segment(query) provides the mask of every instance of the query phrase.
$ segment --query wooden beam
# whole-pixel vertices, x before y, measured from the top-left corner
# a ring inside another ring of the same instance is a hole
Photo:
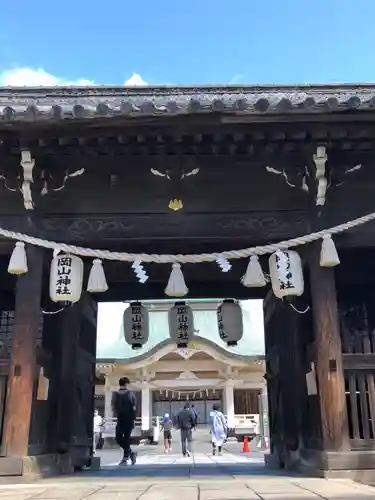
[[[40,326],[40,311],[42,287],[43,249],[35,246],[28,246],[26,250],[29,270],[26,274],[18,277],[16,286],[15,315],[10,366],[7,388],[4,423],[2,442],[2,450],[5,455],[11,457],[28,455],[28,451],[30,420],[36,369],[36,341],[38,330]]]
[[[204,281],[198,282],[188,282],[189,292],[188,298],[198,298],[223,299],[223,294],[226,297],[235,297],[240,300],[255,299],[262,299],[266,292],[265,288],[247,288],[243,286],[239,280],[227,281],[223,287],[223,281],[217,281],[208,282]],[[109,283],[109,290],[104,293],[93,294],[93,297],[99,302],[107,302],[129,300],[154,300],[166,298],[165,291],[166,281],[162,282],[156,282],[148,281],[146,285],[134,281],[125,283]]]
[[[327,451],[341,451],[350,449],[343,363],[339,326],[337,301],[334,274],[334,268],[323,268],[319,265],[321,244],[318,242],[311,245],[310,256],[310,279],[315,339],[316,369],[319,389],[319,393],[323,447]]]
[[[358,371],[375,372],[375,354],[358,354],[354,353],[352,354],[343,354],[343,365],[345,370]]]

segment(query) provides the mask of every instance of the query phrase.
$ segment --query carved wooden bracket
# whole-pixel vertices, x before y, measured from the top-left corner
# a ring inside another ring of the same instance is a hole
[[[334,169],[329,163],[329,159],[325,145],[321,145],[316,148],[316,152],[312,154],[312,161],[307,161],[306,165],[298,167],[278,167],[266,165],[265,168],[267,172],[275,175],[279,175],[289,187],[300,189],[313,197],[315,205],[321,207],[326,204],[327,193],[330,187],[339,186],[344,183],[344,176],[358,171],[362,168],[362,164]],[[333,170],[335,175],[331,174]]]
[[[22,196],[25,210],[34,210],[35,206],[35,194],[37,193],[41,196],[45,196],[50,192],[55,192],[62,191],[70,178],[76,177],[81,175],[85,172],[84,168],[71,172],[69,170],[61,171],[53,174],[48,171],[35,169],[36,163],[29,149],[23,149],[21,152],[21,162],[20,160],[21,171],[15,171],[12,167],[0,174],[0,179],[2,179],[6,189],[11,192],[20,192]]]
[[[46,196],[50,192],[58,192],[63,190],[68,180],[82,175],[85,173],[85,168],[83,168],[70,172],[67,170],[64,172],[63,177],[59,176],[53,176],[50,172],[43,170],[41,173],[41,178],[43,186],[40,193],[42,196]]]
[[[155,176],[163,178],[169,181],[169,189],[170,200],[168,206],[171,210],[177,211],[183,208],[182,183],[184,180],[199,173],[200,169],[197,167],[186,169],[182,167],[177,167],[173,164],[162,170],[155,168],[150,169],[151,173]]]
[[[316,205],[321,206],[325,205],[328,182],[326,168],[326,163],[328,159],[326,152],[326,148],[323,146],[319,146],[317,149],[316,154],[313,155],[313,159],[315,166],[314,179],[316,183]]]
[[[301,190],[307,193],[309,192],[309,188],[307,184],[307,180],[308,174],[307,166],[290,168],[292,167],[283,167],[266,165],[265,168],[267,172],[271,174],[278,175],[282,178],[286,185],[292,188],[302,189]]]
[[[23,196],[24,206],[26,210],[34,210],[34,203],[32,198],[31,185],[33,182],[33,171],[35,164],[35,160],[31,156],[30,150],[21,150],[21,160],[20,164],[22,168],[22,181],[20,190]]]

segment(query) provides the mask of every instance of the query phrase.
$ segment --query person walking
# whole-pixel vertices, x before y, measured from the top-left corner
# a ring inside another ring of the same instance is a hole
[[[193,429],[196,430],[198,422],[198,414],[195,408],[194,404],[191,405],[191,410],[193,417],[194,424],[193,425]]]
[[[164,416],[162,424],[163,433],[164,437],[164,443],[165,453],[171,453],[172,449],[171,445],[172,441],[172,433],[173,423],[168,413],[167,412]]]
[[[182,453],[184,457],[190,457],[192,452],[192,429],[194,425],[194,420],[189,403],[185,403],[184,407],[179,413],[177,419],[177,424],[180,431],[181,437]]]
[[[254,415],[252,422],[254,426],[254,432],[255,436],[254,439],[254,443],[257,448],[261,448],[262,446],[262,439],[260,427],[260,422],[259,415]]]
[[[123,457],[119,465],[127,465],[128,460],[130,460],[133,466],[136,462],[137,454],[131,449],[130,442],[131,433],[134,427],[136,415],[136,400],[134,392],[127,388],[131,381],[126,377],[122,377],[119,381],[119,390],[113,393],[112,398],[112,407],[114,415],[117,419],[116,430],[116,441],[123,450]]]
[[[219,404],[214,404],[212,410],[210,414],[210,428],[211,438],[213,450],[213,455],[221,455],[222,451],[222,445],[226,442],[228,434],[228,430],[226,421],[224,416],[220,409]]]
[[[100,439],[102,426],[103,426],[103,420],[99,413],[97,409],[94,410],[93,429],[93,452],[94,456],[96,454],[96,450]]]

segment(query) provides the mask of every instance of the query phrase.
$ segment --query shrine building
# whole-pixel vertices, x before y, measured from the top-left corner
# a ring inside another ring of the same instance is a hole
[[[112,392],[118,388],[119,377],[128,376],[137,398],[137,423],[145,433],[151,429],[156,417],[160,417],[167,413],[175,416],[187,401],[195,406],[200,424],[208,424],[213,403],[219,403],[227,417],[228,427],[242,429],[252,415],[260,415],[260,395],[266,391],[264,352],[264,334],[262,301],[242,301],[244,335],[237,346],[230,347],[220,338],[217,323],[218,300],[187,300],[193,310],[195,333],[187,348],[178,348],[168,335],[168,312],[174,301],[142,302],[149,309],[150,325],[149,341],[139,350],[134,350],[125,342],[122,316],[126,307],[125,303],[104,303],[99,305],[98,326],[97,363],[96,407],[106,420],[113,418],[111,404]]]

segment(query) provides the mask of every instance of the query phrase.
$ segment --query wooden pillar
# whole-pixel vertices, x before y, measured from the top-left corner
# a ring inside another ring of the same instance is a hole
[[[59,366],[58,401],[57,432],[58,444],[58,452],[63,453],[69,451],[71,447],[73,438],[77,406],[75,391],[77,382],[76,377],[78,354],[78,347],[80,327],[81,304],[77,303],[72,305],[60,314],[60,320],[57,333],[59,337],[59,353],[57,354],[60,358]]]
[[[333,268],[321,268],[319,262],[320,258],[321,242],[311,244],[310,257],[310,277],[315,343],[316,371],[318,383],[323,446],[324,451],[342,451],[350,449],[344,375],[337,300]]]
[[[15,304],[15,319],[13,333],[10,367],[7,389],[2,444],[2,450],[5,456],[24,456],[28,455],[29,432],[36,367],[36,340],[40,322],[43,262],[43,249],[28,245],[26,248],[29,272],[17,278]]]

